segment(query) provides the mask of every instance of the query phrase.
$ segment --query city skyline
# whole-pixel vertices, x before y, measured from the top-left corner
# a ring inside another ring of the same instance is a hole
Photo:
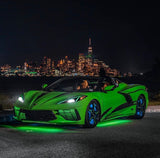
[[[106,75],[115,76],[120,76],[120,72],[116,69],[115,68],[113,69],[108,66],[105,62],[95,58],[94,56],[92,45],[91,38],[89,38],[88,43],[88,53],[79,53],[78,58],[78,60],[72,59],[74,60],[69,59],[68,56],[66,56],[57,61],[53,59],[46,56],[43,57],[40,62],[30,61],[25,61],[23,66],[21,65],[16,65],[15,68],[14,68],[7,64],[0,67],[1,76],[7,76],[5,77],[14,76],[78,76],[99,76],[100,69],[103,68],[106,73]]]
[[[14,68],[7,64],[0,67],[0,75],[8,77],[11,76],[57,76],[99,76],[99,74],[100,68],[104,68],[105,72],[106,70],[106,75],[117,76],[121,75],[120,74],[120,72],[116,69],[112,69],[102,61],[101,61],[97,59],[92,59],[91,56],[87,55],[86,57],[82,52],[81,54],[80,52],[78,61],[72,60],[67,57],[69,56],[65,56],[65,58],[60,59],[57,63],[52,59],[45,56],[43,58],[40,63],[30,62],[31,63],[24,62],[24,64],[22,65],[18,65],[15,67]],[[87,52],[90,53],[92,52]]]
[[[114,66],[112,65],[110,68],[109,65],[109,64],[102,60],[101,61],[100,60],[95,58],[96,54],[93,53],[93,51],[92,40],[90,36],[88,39],[88,51],[86,51],[82,53],[78,53],[78,56],[74,58],[75,59],[69,57],[69,58],[66,54],[64,58],[60,58],[56,60],[55,57],[45,56],[42,59],[42,57],[35,60],[26,59],[26,60],[16,65],[12,65],[8,63],[1,65],[0,65],[2,69],[5,67],[9,70],[10,69],[12,69],[12,72],[15,69],[19,68],[24,69],[24,72],[27,72],[27,68],[31,67],[35,67],[32,69],[35,69],[37,67],[43,67],[43,65],[48,65],[48,62],[50,66],[49,67],[51,70],[54,66],[54,69],[58,69],[59,67],[59,63],[63,63],[66,57],[69,59],[70,58],[71,63],[72,62],[74,61],[80,68],[79,62],[80,58],[91,59],[90,62],[89,66],[90,65],[91,65],[95,62],[91,63],[91,60],[94,61],[100,61],[102,63],[107,64],[107,68],[108,66],[110,69],[110,71],[115,71],[117,72],[115,73],[120,75],[120,73],[125,75],[129,74],[129,76],[132,76],[132,72],[133,74],[135,73],[130,71],[122,72],[119,70]],[[143,74],[143,72],[139,72],[138,74]],[[44,63],[44,59],[46,59],[46,63]],[[30,70],[32,71],[31,68]],[[98,70],[97,73],[98,75]],[[137,74],[136,72],[135,74]],[[32,59],[32,56],[31,57]],[[88,60],[87,61],[88,63]],[[112,70],[111,68],[112,67]],[[53,73],[52,74],[53,76]]]
[[[159,17],[159,9],[155,8],[137,8],[139,7],[131,8],[124,8],[123,4],[118,4],[117,8],[113,2],[109,2],[107,6],[100,2],[87,0],[74,1],[72,0],[59,2],[45,1],[20,1],[22,2],[6,0],[0,2],[1,12],[1,18],[0,16],[1,23],[0,27],[1,33],[0,42],[1,40],[0,49],[0,65],[9,63],[14,66],[18,63],[22,64],[26,59],[33,60],[39,59],[43,56],[48,56],[57,60],[66,55],[75,60],[79,53],[85,53],[88,46],[88,38],[91,36],[92,40],[95,57],[118,69],[122,72],[145,72],[150,70],[155,62],[155,58],[160,57],[160,46],[159,48],[160,37],[159,24],[157,20]]]

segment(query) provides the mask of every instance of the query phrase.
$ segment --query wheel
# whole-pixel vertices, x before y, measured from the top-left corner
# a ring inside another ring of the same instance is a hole
[[[134,118],[138,119],[142,119],[144,116],[145,115],[146,103],[145,97],[142,95],[141,95],[138,97],[136,109],[136,113],[134,117]]]
[[[100,106],[98,102],[96,100],[92,100],[89,104],[86,111],[85,122],[85,127],[92,128],[96,126],[100,119],[100,114],[101,114],[100,110]]]

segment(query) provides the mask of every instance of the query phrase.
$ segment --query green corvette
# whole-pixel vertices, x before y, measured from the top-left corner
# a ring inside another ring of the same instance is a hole
[[[34,90],[23,93],[18,99],[14,106],[14,118],[19,121],[28,122],[46,123],[61,124],[70,124],[83,125],[87,127],[95,127],[99,121],[103,121],[107,119],[113,119],[121,117],[127,117],[132,116],[132,118],[140,119],[144,117],[146,109],[148,105],[148,94],[145,86],[137,84],[127,84],[115,78],[107,77],[97,78],[99,77],[65,77],[60,79],[48,86],[47,84],[43,85],[42,90]]]

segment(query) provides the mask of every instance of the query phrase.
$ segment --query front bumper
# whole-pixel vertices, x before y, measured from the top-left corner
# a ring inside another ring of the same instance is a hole
[[[82,125],[84,124],[84,120],[82,116],[80,116],[80,112],[81,113],[78,109],[74,109],[58,110],[30,110],[22,109],[18,107],[15,106],[14,109],[14,118],[19,121],[28,122],[35,122],[46,123],[63,124],[75,124]]]

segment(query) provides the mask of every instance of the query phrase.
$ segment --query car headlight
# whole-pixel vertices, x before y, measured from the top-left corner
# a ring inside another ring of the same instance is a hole
[[[86,98],[88,96],[83,95],[85,96],[79,96],[70,98],[63,101],[58,102],[57,104],[70,103],[72,103],[80,101]]]
[[[24,99],[21,95],[18,99],[19,102],[23,103],[24,101]]]
[[[70,99],[66,101],[68,102],[66,103],[73,103],[77,101],[74,99]]]

